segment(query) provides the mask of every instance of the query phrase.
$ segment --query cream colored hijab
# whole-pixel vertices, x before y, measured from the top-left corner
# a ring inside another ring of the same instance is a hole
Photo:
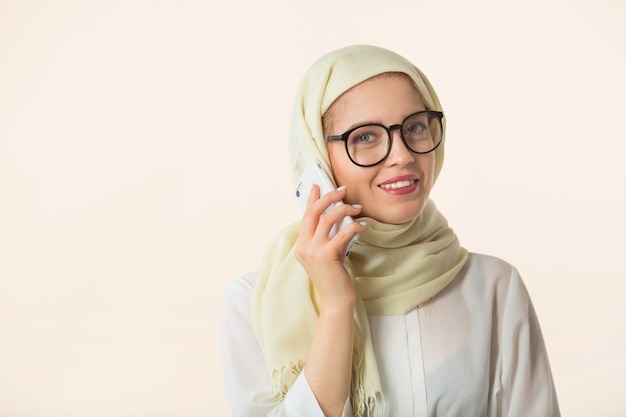
[[[362,233],[346,263],[346,268],[355,281],[358,297],[355,313],[355,336],[351,393],[352,408],[355,416],[372,416],[375,409],[382,415],[382,391],[367,318],[368,314],[404,314],[433,297],[452,281],[467,260],[467,253],[459,244],[457,237],[432,202],[428,201],[422,213],[414,221],[401,225],[388,225],[369,218],[358,219],[368,223],[368,228]],[[317,318],[318,307],[316,290],[293,254],[301,222],[297,222],[280,232],[269,245],[258,276],[253,302],[253,323],[272,377],[274,392],[273,400],[281,400],[302,370],[312,338]],[[428,109],[442,110],[438,99],[428,80],[414,65],[394,52],[376,46],[356,45],[334,51],[322,57],[307,72],[298,91],[291,122],[290,147],[292,173],[295,185],[308,159],[318,157],[332,173],[322,126],[322,116],[342,93],[365,80],[381,73],[398,72],[407,74],[413,81]],[[443,142],[435,152],[435,179],[439,173],[443,161],[444,149]]]

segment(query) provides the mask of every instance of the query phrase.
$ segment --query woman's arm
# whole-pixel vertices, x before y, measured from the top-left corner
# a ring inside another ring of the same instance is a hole
[[[299,259],[316,287],[319,297],[319,317],[303,371],[289,390],[282,402],[270,402],[272,383],[261,348],[251,323],[251,308],[255,277],[251,275],[240,278],[229,285],[225,294],[222,316],[222,365],[226,390],[234,417],[284,417],[288,416],[312,417],[351,416],[349,397],[351,379],[354,307],[356,296],[353,284],[343,265],[340,253],[343,244],[348,242],[354,233],[360,233],[366,226],[356,223],[338,233],[331,242],[328,238],[328,233],[334,222],[346,215],[357,215],[361,208],[344,205],[322,216],[325,208],[344,197],[346,191],[331,192],[320,199],[318,189],[312,193],[311,199],[319,203],[309,207],[304,217],[297,249]]]
[[[326,417],[341,416],[350,391],[352,364],[353,336],[353,306],[349,302],[344,305],[327,306],[321,309],[314,335],[305,363],[304,372],[314,394]]]
[[[361,212],[360,206],[342,205],[324,214],[327,208],[344,197],[346,190],[342,187],[321,197],[319,189],[316,185],[309,198],[299,234],[296,250],[296,255],[317,290],[320,311],[312,342],[305,363],[304,372],[312,390],[326,417],[341,416],[343,410],[350,393],[352,365],[354,321],[354,308],[356,300],[356,293],[353,282],[343,265],[343,249],[354,235],[364,230],[365,224],[354,223],[343,229],[332,239],[327,238],[332,226],[346,215],[355,216]]]
[[[222,370],[226,389],[233,417],[325,417],[303,373],[298,378],[281,403],[268,401],[272,394],[272,382],[259,344],[251,322],[251,307],[256,275],[248,274],[230,283],[226,288],[222,312],[221,339]],[[345,416],[351,415],[348,401]]]

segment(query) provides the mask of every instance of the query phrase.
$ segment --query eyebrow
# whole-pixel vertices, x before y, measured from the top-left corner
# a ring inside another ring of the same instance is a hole
[[[348,131],[362,126],[374,124],[379,125],[388,126],[383,123],[379,121],[366,121],[364,122],[359,122],[351,124],[347,129],[343,130],[344,131],[338,135],[340,135]],[[406,114],[398,124],[405,120],[408,116],[417,112],[430,110],[424,106],[421,106],[425,108],[416,109]],[[333,136],[339,136],[337,135],[330,135]]]

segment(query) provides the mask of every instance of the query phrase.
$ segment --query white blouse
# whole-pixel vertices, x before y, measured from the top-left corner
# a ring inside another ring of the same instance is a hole
[[[368,315],[383,391],[385,416],[404,417],[471,417],[558,417],[560,413],[546,350],[538,321],[527,291],[516,269],[500,259],[472,253],[463,269],[450,285],[428,302],[404,315]],[[285,417],[324,417],[303,371],[280,404],[265,402],[271,391],[271,379],[251,323],[251,307],[256,273],[249,273],[232,282],[226,290],[222,318],[222,362],[225,385],[234,417],[280,416]],[[348,400],[343,415],[347,417],[352,415]]]

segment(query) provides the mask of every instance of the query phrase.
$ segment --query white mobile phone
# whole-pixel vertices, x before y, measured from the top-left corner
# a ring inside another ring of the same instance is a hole
[[[324,169],[322,164],[317,158],[313,158],[308,162],[298,183],[295,192],[298,203],[302,211],[305,211],[307,201],[314,184],[318,185],[320,189],[320,197],[325,194],[335,189],[331,180],[328,174]],[[342,220],[336,223],[332,228],[329,234],[329,238],[334,237],[337,232],[353,222],[351,216],[345,216]],[[348,244],[345,251],[344,260],[348,256],[355,241],[358,239],[359,235],[355,234]],[[326,211],[330,210],[336,206],[343,203],[340,201],[330,206]]]

